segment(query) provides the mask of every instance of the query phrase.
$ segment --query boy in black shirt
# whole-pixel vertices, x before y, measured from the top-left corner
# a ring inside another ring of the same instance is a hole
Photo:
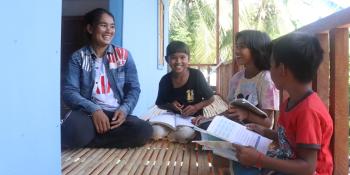
[[[213,93],[206,81],[202,73],[198,70],[190,68],[188,66],[190,54],[188,46],[184,43],[180,41],[173,41],[168,45],[167,50],[166,60],[172,70],[160,79],[158,94],[156,104],[160,108],[169,110],[175,113],[178,113],[184,116],[192,116],[196,117],[203,114],[203,108],[214,101]],[[185,143],[192,139],[195,135],[195,131],[191,128],[186,126],[178,127],[175,131],[171,132],[168,128],[158,125],[153,125],[154,132],[153,137],[155,140],[168,136],[169,141],[177,141],[183,143]]]

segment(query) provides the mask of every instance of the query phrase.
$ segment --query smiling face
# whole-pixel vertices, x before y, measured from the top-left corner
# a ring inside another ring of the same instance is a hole
[[[236,44],[235,54],[237,63],[240,65],[244,65],[253,64],[253,61],[250,49],[246,46],[246,45],[242,40],[238,38]]]
[[[171,68],[173,72],[177,73],[181,73],[185,71],[188,67],[189,59],[188,55],[185,53],[179,52],[177,52],[169,56],[169,65]]]
[[[109,44],[110,44],[114,36],[115,32],[115,24],[113,18],[106,13],[103,13],[97,23],[93,25],[87,25],[87,30],[91,36],[91,42],[96,45],[101,47],[105,47]]]

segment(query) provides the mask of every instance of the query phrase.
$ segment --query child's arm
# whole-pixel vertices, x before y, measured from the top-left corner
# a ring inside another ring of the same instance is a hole
[[[202,101],[198,103],[193,105],[189,105],[185,107],[182,111],[182,115],[189,116],[190,116],[194,114],[199,110],[204,108],[205,107],[209,105],[213,102],[214,102],[214,96],[210,97],[209,99],[205,100]]]
[[[291,160],[283,160],[270,157],[264,155],[255,150],[254,148],[237,145],[233,145],[236,149],[238,159],[241,164],[248,166],[252,166],[260,168],[264,168],[269,169],[288,174],[309,175],[314,174],[316,168],[317,160],[317,154],[318,150],[309,148],[300,148],[302,147],[297,148],[296,155],[297,159]]]
[[[251,130],[257,133],[270,139],[274,141],[278,141],[278,136],[276,131],[270,129],[257,124],[251,123],[250,124],[246,124],[247,129]]]
[[[264,118],[260,116],[256,115],[256,114],[242,108],[231,106],[230,106],[228,110],[228,112],[227,117],[236,120],[243,121],[251,123],[255,123],[265,127],[270,128],[272,125],[273,110],[263,110],[266,114],[267,112],[268,117]]]

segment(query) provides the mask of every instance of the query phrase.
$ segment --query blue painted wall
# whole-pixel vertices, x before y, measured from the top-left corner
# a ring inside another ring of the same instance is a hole
[[[167,71],[166,62],[163,69],[157,69],[158,46],[157,42],[158,20],[157,14],[158,4],[158,0],[149,0],[145,1],[135,0],[124,0],[123,27],[123,47],[127,48],[131,53],[135,61],[138,71],[139,79],[141,86],[141,93],[139,101],[134,111],[134,114],[139,115],[145,114],[149,107],[155,104],[158,90],[158,84],[160,79]],[[168,0],[164,0],[165,12],[165,24],[168,24]],[[164,35],[165,40],[164,42],[166,47],[168,40],[168,25],[165,25],[164,31],[167,31]]]
[[[1,58],[0,79],[1,84],[0,89],[1,94],[0,107],[1,111],[0,118],[0,172],[4,175],[53,175],[60,174],[60,126],[59,121],[60,103],[60,57],[61,23],[61,0],[36,0],[32,1],[20,0],[1,1],[0,14],[1,18],[0,37]]]

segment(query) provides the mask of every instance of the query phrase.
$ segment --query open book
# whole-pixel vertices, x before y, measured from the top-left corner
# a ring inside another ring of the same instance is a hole
[[[243,98],[237,98],[239,99],[235,99],[229,103],[231,104],[231,105],[243,108],[248,110],[264,118],[268,117],[267,116],[267,114],[263,111],[251,103],[247,100]]]
[[[199,129],[201,128],[195,127],[194,129],[200,132],[202,137],[202,141],[193,141],[205,146],[207,149],[211,149],[214,153],[227,158],[237,161],[237,159],[235,156],[234,149],[228,146],[231,143],[233,143],[245,146],[250,146],[254,148],[261,153],[266,154],[268,148],[272,141],[271,140],[256,133],[248,129],[244,126],[231,120],[230,120],[223,116],[216,116],[212,121],[209,126],[207,130]]]
[[[191,121],[193,117],[189,116],[185,116],[178,114],[177,114],[170,112],[166,112],[155,116],[152,116],[149,120],[150,123],[153,124],[158,124],[166,126],[173,130],[176,130],[176,127],[181,126],[185,126],[194,127],[194,126]]]

